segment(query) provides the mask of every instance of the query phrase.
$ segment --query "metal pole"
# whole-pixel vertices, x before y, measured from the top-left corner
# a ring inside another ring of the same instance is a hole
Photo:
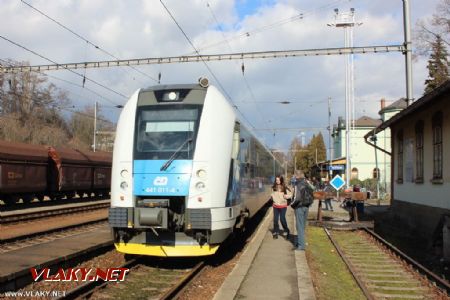
[[[403,6],[404,28],[404,45],[406,49],[404,53],[405,55],[406,77],[406,91],[407,105],[411,104],[413,100],[413,96],[412,85],[413,87],[412,78],[412,54],[411,35],[410,12],[410,7],[409,0],[403,0]]]
[[[94,114],[94,127],[93,144],[93,152],[97,151],[96,150],[96,142],[97,126],[97,101],[95,101]]]
[[[346,183],[346,187],[348,188],[350,184],[350,170],[351,166],[350,159],[351,156],[350,151],[350,128],[351,124],[350,122],[351,110],[351,106],[349,88],[349,64],[350,56],[346,54],[345,65],[345,71],[346,75],[345,78],[345,98],[346,128],[346,179],[345,177]],[[348,32],[349,28],[345,26],[344,30],[345,36],[345,46],[347,46],[349,41],[348,40]]]
[[[332,132],[331,123],[331,97],[328,97],[328,121],[329,139],[329,180],[333,179],[332,178],[332,171],[331,167],[332,163],[332,155],[331,136]]]
[[[294,151],[294,174],[295,176],[295,172],[297,169],[296,160],[297,162],[296,154]]]
[[[375,158],[376,170],[377,178],[376,176],[377,184],[376,182],[377,194],[377,204],[379,207],[380,203],[380,196],[379,191],[380,193],[379,184],[380,179],[379,181],[380,173],[382,172],[379,172],[378,163],[377,150],[378,149],[374,148],[375,152]],[[372,137],[375,145],[375,147],[377,142],[377,138],[375,135]]]
[[[286,158],[285,159],[285,163],[284,161],[285,165],[285,177],[284,177],[286,181],[287,179],[287,168],[288,164]]]
[[[351,111],[351,130],[355,130],[355,119],[356,115],[355,106],[355,100],[354,93],[355,95],[354,82],[354,55],[350,53],[349,58],[349,65],[350,63],[349,70],[349,93],[350,93],[349,97],[351,105],[350,105],[352,110]],[[353,26],[349,27],[348,26],[349,34],[349,45],[353,47]],[[354,16],[352,13],[353,20],[353,24],[355,24],[354,20]]]

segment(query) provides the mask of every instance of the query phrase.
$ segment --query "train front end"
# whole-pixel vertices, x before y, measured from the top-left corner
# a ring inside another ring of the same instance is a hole
[[[232,126],[223,126],[225,131],[222,135],[230,135],[229,141],[222,145],[205,145],[205,141],[214,135],[211,128],[205,128],[208,111],[220,109],[220,100],[217,108],[212,102],[206,106],[208,88],[197,85],[175,85],[171,86],[160,86],[136,92],[130,99],[124,108],[118,122],[113,157],[111,197],[111,206],[109,214],[109,222],[113,231],[115,248],[122,253],[157,256],[201,256],[214,254],[225,237],[221,229],[218,237],[214,227],[227,227],[226,233],[230,232],[234,219],[228,218],[225,225],[218,221],[214,226],[212,207],[224,206],[220,196],[212,200],[210,189],[214,186],[227,185],[228,176],[211,179],[210,169],[211,165],[210,160],[218,160],[213,156],[222,155],[230,155],[233,130]],[[230,148],[226,153],[213,153],[215,146]],[[226,198],[226,188],[222,198]],[[232,120],[233,116],[223,117]],[[221,171],[228,175],[228,170]],[[224,168],[229,166],[218,166]]]

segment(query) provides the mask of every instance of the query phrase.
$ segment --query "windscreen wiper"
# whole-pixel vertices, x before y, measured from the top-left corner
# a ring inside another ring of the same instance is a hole
[[[182,144],[171,156],[165,163],[161,166],[160,171],[164,171],[167,170],[167,169],[176,157],[184,147],[186,144],[192,142],[192,138],[190,138],[183,142]]]

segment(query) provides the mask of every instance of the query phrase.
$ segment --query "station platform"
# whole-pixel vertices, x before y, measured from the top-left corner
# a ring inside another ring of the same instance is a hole
[[[294,210],[288,208],[286,217],[291,234],[291,239],[287,240],[281,236],[274,240],[272,236],[273,220],[273,210],[269,209],[268,213],[239,260],[218,291],[215,295],[214,300],[247,299],[301,299],[309,300],[316,299],[310,275],[310,271],[306,259],[305,251],[294,251],[294,242],[297,235],[295,224]]]
[[[96,230],[78,234],[39,244],[26,247],[12,251],[0,254],[0,292],[13,291],[26,285],[32,282],[30,268],[63,268],[81,256],[88,254],[94,256],[105,249],[109,249],[113,246],[112,236],[108,224],[106,224]]]
[[[294,244],[297,234],[295,224],[295,215],[293,209],[288,208],[286,217],[291,234],[290,241],[281,236],[276,239],[272,238],[273,218],[273,210],[270,208],[261,225],[232,271],[215,295],[214,300],[247,299],[292,299],[311,300],[316,298],[305,251],[294,251]],[[337,227],[352,229],[371,225],[371,221],[363,220],[356,222],[349,222],[349,212],[340,206],[341,202],[332,201],[333,211],[322,210],[322,221],[317,221],[319,201],[315,200],[309,209],[308,226],[315,225]],[[324,202],[321,207],[325,208]]]

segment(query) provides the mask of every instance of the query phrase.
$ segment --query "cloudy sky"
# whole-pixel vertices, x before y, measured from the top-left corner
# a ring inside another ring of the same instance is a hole
[[[203,63],[192,63],[141,66],[134,68],[86,69],[86,76],[109,88],[108,90],[88,81],[82,89],[82,78],[65,70],[48,72],[51,81],[68,92],[73,104],[79,109],[98,101],[103,114],[114,122],[120,111],[112,106],[125,103],[134,90],[156,84],[155,80],[161,72],[161,84],[193,83],[202,75],[208,77],[214,85],[222,87],[259,137],[271,148],[287,149],[292,139],[303,131],[308,137],[320,130],[327,137],[327,98],[332,98],[332,122],[336,123],[338,116],[344,115],[345,79],[345,58],[341,56],[312,57],[213,62],[207,63],[211,73]],[[402,0],[167,0],[162,0],[166,7],[201,54],[338,47],[345,46],[343,29],[327,26],[335,20],[334,8],[344,13],[355,7],[356,21],[363,24],[354,28],[354,46],[385,45],[402,44],[403,37]],[[92,61],[113,59],[107,53],[122,59],[129,58],[161,57],[193,54],[193,48],[159,0],[0,0],[0,35],[58,63]],[[404,56],[399,53],[355,55],[354,63],[356,118],[366,115],[377,119],[381,98],[385,98],[389,103],[405,96]],[[49,62],[0,38],[0,58],[28,62],[33,65]],[[412,25],[419,19],[430,18],[439,0],[422,1],[411,0]],[[414,60],[414,98],[419,98],[423,92],[423,83],[427,76],[426,57]],[[34,9],[39,10],[68,28],[71,32],[45,17]],[[278,101],[291,101],[286,105]],[[242,63],[246,70],[242,74]]]

